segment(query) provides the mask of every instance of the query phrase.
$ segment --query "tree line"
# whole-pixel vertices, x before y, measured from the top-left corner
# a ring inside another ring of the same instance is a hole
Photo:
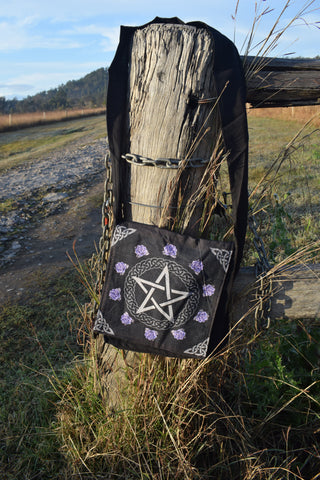
[[[0,114],[21,113],[26,113],[40,111],[48,111],[69,109],[76,108],[92,108],[105,106],[106,102],[106,94],[108,79],[108,68],[100,68],[90,73],[78,80],[73,80],[61,85],[56,88],[33,95],[21,100],[15,99],[8,100],[4,97],[0,97]]]

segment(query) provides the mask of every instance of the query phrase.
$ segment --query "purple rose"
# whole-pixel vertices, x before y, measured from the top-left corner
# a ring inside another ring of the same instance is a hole
[[[119,288],[114,288],[116,289],[111,289],[109,293],[109,298],[115,301],[120,301],[121,299],[121,289]]]
[[[203,323],[207,321],[209,317],[207,312],[203,311],[204,310],[199,310],[199,311],[195,317],[194,316],[194,320],[200,323]]]
[[[179,329],[177,330],[172,330],[171,332],[173,336],[176,340],[183,340],[185,338],[186,334],[187,333],[183,330],[185,329]]]
[[[133,323],[133,319],[131,318],[127,312],[125,312],[121,317],[120,319],[123,325],[129,325]]]
[[[175,245],[171,244],[167,244],[164,248],[163,250],[163,254],[169,256],[173,258],[176,258],[177,253],[177,249]]]
[[[203,295],[204,297],[208,296],[212,296],[213,295],[215,291],[215,287],[213,285],[207,284],[209,285],[203,285]]]
[[[135,253],[137,258],[139,258],[143,256],[149,255],[149,253],[147,249],[144,245],[137,245],[135,248]]]
[[[115,268],[116,272],[120,274],[121,275],[123,275],[128,267],[129,267],[129,265],[123,262],[117,262],[115,266]]]
[[[157,338],[158,334],[158,332],[154,330],[152,330],[148,328],[146,328],[145,331],[144,336],[145,334],[145,338],[151,341],[155,340]]]
[[[203,263],[199,260],[195,260],[189,265],[192,270],[194,270],[195,273],[198,274],[203,270]]]

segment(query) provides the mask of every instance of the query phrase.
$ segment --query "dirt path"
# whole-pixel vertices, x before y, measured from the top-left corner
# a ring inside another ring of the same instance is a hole
[[[48,157],[25,168],[19,167],[0,177],[2,200],[6,197],[13,202],[9,211],[3,212],[0,218],[0,304],[7,301],[22,302],[32,294],[33,289],[39,282],[39,277],[48,278],[68,268],[73,268],[67,252],[74,258],[73,248],[81,261],[90,257],[96,251],[101,233],[101,207],[103,196],[104,174],[104,158],[106,150],[105,141],[93,141],[91,145],[81,146],[75,154],[76,146],[71,150],[62,150],[54,155],[50,154],[50,175],[41,174],[48,167]],[[20,195],[15,191],[20,187]],[[78,168],[74,165],[77,160]]]

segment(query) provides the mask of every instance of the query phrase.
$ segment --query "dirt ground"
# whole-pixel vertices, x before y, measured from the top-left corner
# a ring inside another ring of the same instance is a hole
[[[49,278],[68,268],[74,268],[68,254],[75,260],[74,250],[80,261],[91,257],[97,249],[102,230],[101,225],[101,204],[103,196],[103,179],[97,178],[89,188],[83,188],[74,198],[66,197],[57,212],[42,219],[36,225],[32,225],[24,231],[23,235],[19,240],[19,248],[12,260],[0,268],[0,304],[8,301],[22,303],[31,295],[34,288],[38,288],[40,278]]]

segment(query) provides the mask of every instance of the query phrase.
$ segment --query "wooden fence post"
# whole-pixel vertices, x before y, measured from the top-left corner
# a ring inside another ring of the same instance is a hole
[[[201,158],[209,161],[218,138],[219,128],[218,115],[214,100],[203,103],[195,103],[192,113],[188,104],[191,92],[199,98],[216,99],[216,94],[212,66],[214,62],[214,40],[205,28],[172,24],[152,24],[135,32],[133,37],[130,60],[129,88],[127,105],[128,127],[128,141],[130,152],[154,159],[159,158],[179,159],[184,158]],[[126,196],[128,201],[124,206],[126,219],[144,223],[165,226],[170,220],[163,218],[163,208],[170,200],[170,185],[175,181],[177,170],[165,168],[147,167],[127,164]],[[134,362],[135,354],[131,352],[123,359],[112,346],[105,345],[103,339],[99,338],[97,342],[97,361],[103,386],[109,393],[111,404],[117,401],[112,392],[121,377],[121,372],[129,362]],[[188,168],[183,172],[178,189],[182,195],[181,204],[187,204],[204,172],[205,166],[197,168]],[[193,234],[199,226],[192,218],[188,225],[184,224],[186,233]],[[199,220],[199,212],[195,209],[193,218]]]
[[[280,107],[314,105],[320,105],[320,60],[316,59],[294,59],[272,58],[248,57],[242,59],[247,73],[247,102],[256,108],[273,107]]]

